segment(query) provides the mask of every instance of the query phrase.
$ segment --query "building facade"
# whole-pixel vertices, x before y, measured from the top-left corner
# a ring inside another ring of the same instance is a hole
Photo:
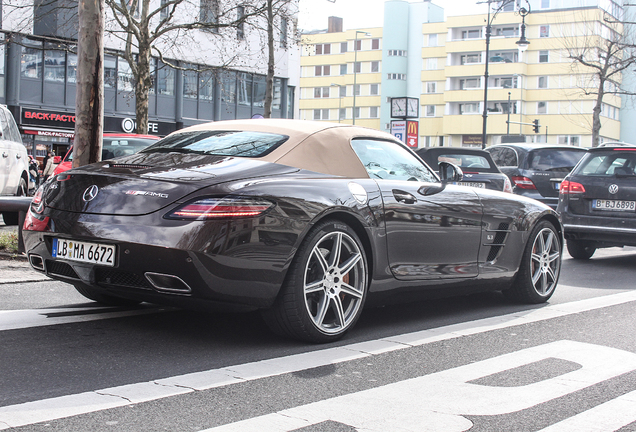
[[[174,56],[164,55],[165,64],[157,58],[153,58],[152,83],[149,98],[149,134],[163,136],[182,127],[209,121],[246,118],[264,113],[266,61],[262,56],[261,34],[247,25],[242,36],[233,28],[233,34],[223,38],[208,34],[202,30],[192,30],[198,49],[166,51]],[[46,20],[26,20],[5,8],[2,12],[2,42],[0,46],[0,103],[6,104],[12,112],[22,133],[23,141],[29,152],[41,157],[50,149],[63,156],[68,149],[74,136],[77,57],[76,27],[51,12]],[[134,79],[129,65],[121,56],[124,48],[119,40],[107,34],[105,38],[104,81],[104,132],[135,132],[135,106]],[[277,23],[277,67],[275,73],[272,118],[294,118],[298,80],[299,47],[293,43],[292,25]],[[223,49],[234,52],[236,58],[246,57],[244,63],[233,66],[218,54]],[[219,39],[224,43],[219,49]],[[202,0],[201,5],[211,2]]]
[[[365,118],[365,109],[361,110],[359,124],[387,131],[391,130],[390,98],[407,96],[419,99],[419,125],[417,146],[482,146],[485,79],[487,14],[449,17],[444,21],[442,9],[427,1],[412,3],[395,0],[386,2],[384,28],[305,35],[303,41],[300,99],[301,118],[337,120],[333,117],[325,118],[318,108],[334,110],[338,103],[347,114],[341,121],[351,122],[352,86],[351,56],[342,60],[350,62],[341,75],[324,77],[324,65],[334,65],[337,56],[314,56],[312,51],[316,45],[328,43],[333,47],[351,41],[356,34],[371,33],[381,48],[381,53],[362,46],[361,57],[376,63],[377,74],[368,73],[363,62],[357,78],[370,88],[379,88],[379,94],[367,100],[364,88],[359,88],[364,102],[357,101],[357,107],[379,103],[380,118]],[[592,70],[571,61],[571,53],[586,50],[595,52],[601,38],[608,37],[612,30],[603,22],[607,15],[622,20],[622,2],[611,0],[526,0],[509,2],[492,20],[488,59],[489,63],[486,144],[491,145],[507,141],[544,142],[590,147],[592,143],[592,113],[596,100],[597,79]],[[620,140],[620,97],[606,93],[601,110],[600,142]],[[525,51],[516,43],[520,38],[522,20],[518,8],[530,4],[530,12],[525,18],[525,35],[530,43]],[[316,86],[347,82],[346,98],[335,92],[315,92]],[[322,67],[323,77],[316,76],[318,61]],[[608,88],[620,85],[619,81],[607,82]],[[540,126],[535,134],[533,123],[538,120]]]

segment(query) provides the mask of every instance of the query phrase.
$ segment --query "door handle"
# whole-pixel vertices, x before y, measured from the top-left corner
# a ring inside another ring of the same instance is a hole
[[[7,152],[3,152],[2,155],[3,158],[7,158],[9,156]]]
[[[393,190],[393,194],[395,198],[398,202],[402,202],[406,204],[413,204],[417,202],[417,201],[416,197],[409,193],[403,191]]]
[[[16,154],[16,158],[19,159],[21,159],[21,154]]]

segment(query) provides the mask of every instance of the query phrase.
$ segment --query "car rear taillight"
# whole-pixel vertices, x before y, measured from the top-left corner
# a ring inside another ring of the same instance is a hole
[[[506,192],[511,193],[513,192],[511,183],[507,176],[504,179],[504,184],[503,191]]]
[[[513,175],[512,180],[514,182],[515,186],[521,189],[536,189],[535,185],[531,179],[523,176],[514,176]]]
[[[33,212],[37,214],[41,214],[44,208],[43,197],[44,186],[40,186],[36,192],[32,200],[30,208]]]
[[[179,207],[165,216],[169,219],[194,220],[205,220],[227,218],[243,218],[256,217],[261,215],[273,206],[273,203],[260,199],[238,198],[202,198],[185,204]]]
[[[585,193],[585,189],[583,185],[579,183],[571,181],[563,180],[560,186],[559,193],[564,194],[578,194]]]

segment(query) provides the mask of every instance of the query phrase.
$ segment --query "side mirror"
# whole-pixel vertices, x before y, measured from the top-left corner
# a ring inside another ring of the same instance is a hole
[[[61,161],[61,156],[54,156],[54,158],[53,163],[55,164],[59,164]]]
[[[463,173],[460,167],[454,164],[447,162],[439,162],[438,167],[439,165],[439,174],[442,182],[457,182],[461,181],[463,177]]]

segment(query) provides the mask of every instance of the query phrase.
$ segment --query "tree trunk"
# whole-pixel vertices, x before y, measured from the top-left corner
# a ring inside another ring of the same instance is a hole
[[[598,147],[600,139],[600,135],[601,123],[600,117],[604,92],[603,90],[605,81],[601,80],[601,85],[599,86],[599,90],[594,108],[593,107],[592,128],[592,147]]]
[[[149,90],[152,84],[150,73],[150,66],[151,56],[150,43],[140,44],[140,48],[137,57],[137,77],[135,84],[136,110],[136,133],[141,134],[148,134],[148,117],[149,95]]]
[[[101,157],[103,126],[103,86],[104,66],[103,62],[104,52],[103,40],[104,30],[104,13],[103,0],[80,0],[78,4],[79,22],[78,45],[78,58],[76,92],[76,114],[75,135],[73,147],[73,168],[100,161]]]
[[[268,63],[266,79],[266,90],[264,111],[263,116],[266,118],[270,118],[272,113],[273,91],[275,61],[274,50],[274,18],[272,0],[267,0],[267,22],[268,58]]]

